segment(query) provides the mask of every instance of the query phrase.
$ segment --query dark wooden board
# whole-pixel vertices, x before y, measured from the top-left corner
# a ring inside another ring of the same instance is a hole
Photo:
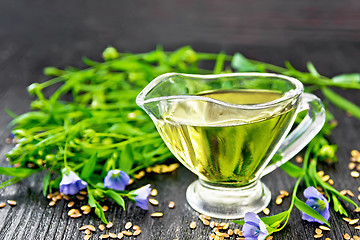
[[[360,72],[360,28],[359,1],[350,1],[346,4],[336,1],[323,2],[303,1],[294,2],[284,1],[194,1],[121,1],[111,0],[105,1],[85,0],[69,1],[21,0],[17,1],[3,0],[0,4],[0,166],[7,166],[4,155],[12,147],[4,142],[10,131],[6,126],[11,119],[5,114],[4,109],[8,108],[19,114],[29,110],[30,97],[25,90],[31,82],[40,82],[48,79],[41,73],[45,66],[83,66],[80,60],[82,56],[99,59],[102,50],[110,44],[122,51],[142,52],[154,49],[157,44],[163,44],[166,50],[173,50],[182,45],[190,44],[198,51],[218,52],[224,49],[229,55],[239,51],[251,58],[280,65],[287,59],[299,70],[306,70],[306,61],[312,61],[322,75],[333,76],[341,73]],[[197,177],[182,167],[173,174],[161,175],[149,175],[137,185],[149,183],[159,191],[159,206],[144,211],[127,202],[126,211],[109,202],[110,209],[106,214],[109,220],[114,222],[113,232],[119,232],[129,220],[141,227],[142,234],[134,239],[207,239],[211,229],[202,225],[198,220],[198,215],[186,204],[185,193],[187,186]],[[41,174],[37,174],[28,180],[0,190],[0,202],[9,199],[17,200],[18,205],[12,208],[8,206],[0,210],[0,239],[82,239],[83,234],[76,229],[85,224],[100,224],[99,220],[92,215],[73,220],[67,216],[68,207],[62,201],[52,208],[41,193]],[[319,165],[319,169],[325,170],[334,180],[336,189],[351,189],[355,194],[354,201],[360,203],[356,198],[360,181],[352,178],[347,167],[351,149],[360,149],[360,121],[329,105],[340,125],[334,130],[331,141],[339,146],[339,162],[333,166]],[[280,206],[275,206],[275,197],[281,189],[291,191],[295,181],[279,169],[262,179],[271,189],[273,196],[269,207],[274,214],[289,208],[290,198]],[[316,225],[302,221],[300,212],[294,210],[288,225],[283,231],[274,235],[275,239],[312,239]],[[324,235],[333,239],[342,239],[345,232],[360,235],[359,231],[346,224],[337,213],[333,213],[330,222],[332,230]],[[337,91],[343,95],[360,105],[359,91]],[[152,219],[149,215],[154,211],[164,211],[164,218]],[[166,204],[171,200],[175,201],[176,208],[170,211]],[[199,226],[194,230],[189,230],[190,221],[196,221]],[[351,213],[352,207],[346,205],[351,218],[358,218],[359,214]],[[8,177],[0,176],[0,182],[5,181]],[[90,239],[98,239],[99,231]]]

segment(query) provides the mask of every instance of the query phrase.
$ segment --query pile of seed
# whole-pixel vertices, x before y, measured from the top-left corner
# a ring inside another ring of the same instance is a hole
[[[110,239],[108,238],[115,239],[121,239],[125,236],[137,236],[141,234],[141,231],[139,226],[138,225],[134,225],[130,222],[127,222],[124,227],[126,229],[118,233],[109,232],[104,234],[100,235],[99,239]],[[85,225],[79,228],[80,231],[84,231],[85,235],[84,236],[84,240],[87,240],[91,238],[91,233],[95,232],[96,230],[95,226],[91,225]],[[109,230],[113,227],[113,223],[109,222],[105,227],[102,223],[98,227],[98,228],[102,233],[105,229]],[[131,231],[131,227],[132,229],[134,231]]]
[[[280,195],[278,195],[275,201],[276,204],[278,205],[282,204],[284,198],[289,196],[289,193],[287,191],[283,190],[281,190],[280,193]]]
[[[212,220],[211,221],[211,217],[203,214],[199,215],[199,220],[204,224],[202,225],[209,226],[212,230],[212,232],[208,237],[209,240],[221,240],[228,239],[234,236],[236,240],[243,240],[246,238],[242,236],[242,231],[239,229],[234,229],[229,228],[229,223],[223,222],[219,223]],[[189,226],[192,230],[196,229],[197,225],[196,221],[192,221]],[[270,236],[265,239],[269,240],[273,238],[274,237]]]

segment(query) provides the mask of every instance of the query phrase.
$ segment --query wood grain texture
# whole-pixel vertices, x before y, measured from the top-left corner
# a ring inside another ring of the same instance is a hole
[[[322,75],[332,76],[342,73],[359,72],[360,52],[360,5],[358,1],[349,1],[345,4],[338,1],[323,2],[303,1],[294,2],[284,1],[220,1],[127,1],[110,0],[106,1],[85,0],[69,1],[21,0],[17,1],[3,0],[0,4],[0,166],[7,166],[4,155],[12,147],[3,142],[10,132],[6,126],[10,119],[3,110],[8,108],[19,114],[29,110],[30,97],[25,90],[30,83],[44,81],[48,79],[41,73],[44,67],[53,65],[63,67],[70,65],[82,67],[80,60],[82,56],[98,59],[103,49],[110,44],[123,51],[142,52],[152,50],[156,44],[163,44],[167,51],[189,43],[198,51],[217,52],[223,50],[230,54],[239,51],[251,58],[280,65],[287,59],[299,70],[305,70],[306,62],[311,60]],[[111,207],[105,216],[114,223],[111,233],[123,230],[126,222],[130,221],[140,226],[142,231],[140,236],[125,239],[206,239],[211,231],[198,220],[198,215],[186,204],[185,193],[187,186],[197,178],[182,166],[176,173],[161,175],[149,175],[136,186],[149,183],[159,191],[158,199],[161,203],[156,207],[150,206],[149,211],[143,211],[128,201],[125,211],[111,202],[106,203]],[[18,202],[18,206],[0,209],[0,239],[82,239],[83,235],[77,229],[84,224],[100,225],[100,221],[93,214],[73,220],[67,216],[68,208],[63,200],[51,208],[41,192],[41,173],[27,180],[0,190],[0,202],[13,199]],[[357,197],[360,180],[352,178],[347,167],[351,149],[360,149],[360,122],[330,105],[330,109],[335,115],[339,125],[334,131],[331,141],[339,146],[339,162],[332,166],[318,165],[319,169],[325,170],[334,180],[336,189],[351,189]],[[269,206],[272,214],[286,210],[290,203],[289,197],[280,207],[274,203],[276,196],[281,189],[291,191],[295,181],[279,169],[263,179],[274,195]],[[301,214],[294,209],[289,224],[282,232],[273,235],[275,239],[312,239],[316,225],[302,221]],[[330,222],[332,230],[324,235],[333,239],[343,239],[344,232],[360,235],[359,231],[346,224],[339,215],[333,213]],[[359,93],[354,91],[336,91],[355,102],[360,105]],[[164,211],[164,217],[160,219],[151,219],[150,214],[155,211]],[[351,218],[358,218],[359,214],[352,213],[352,206],[346,205]],[[190,221],[196,221],[198,226],[194,231],[189,228]],[[171,210],[166,206],[171,199],[177,206]],[[101,232],[97,231],[91,239],[98,239]],[[8,177],[0,176],[0,182],[5,181]]]

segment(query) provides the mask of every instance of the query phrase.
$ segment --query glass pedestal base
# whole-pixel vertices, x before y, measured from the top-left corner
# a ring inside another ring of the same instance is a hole
[[[212,217],[224,219],[234,219],[243,218],[247,212],[252,212],[257,213],[263,210],[269,203],[271,199],[271,192],[260,180],[250,185],[243,187],[228,187],[211,185],[201,180],[197,180],[190,184],[186,193],[186,197],[189,204],[193,209],[201,213]]]

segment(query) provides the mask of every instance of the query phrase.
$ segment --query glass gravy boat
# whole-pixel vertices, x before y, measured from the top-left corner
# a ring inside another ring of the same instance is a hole
[[[271,172],[297,154],[321,129],[325,120],[325,111],[320,100],[312,94],[303,93],[303,86],[300,81],[290,77],[275,74],[261,73],[237,73],[213,75],[197,75],[174,73],[168,73],[158,77],[148,84],[137,97],[136,102],[152,119],[157,129],[167,146],[178,160],[200,178],[188,187],[186,195],[188,203],[198,212],[214,217],[228,219],[242,218],[248,212],[259,212],[267,206],[271,198],[271,191],[260,181],[261,177]],[[288,135],[298,113],[308,109],[307,115],[299,125]],[[276,153],[278,162],[269,163]]]

